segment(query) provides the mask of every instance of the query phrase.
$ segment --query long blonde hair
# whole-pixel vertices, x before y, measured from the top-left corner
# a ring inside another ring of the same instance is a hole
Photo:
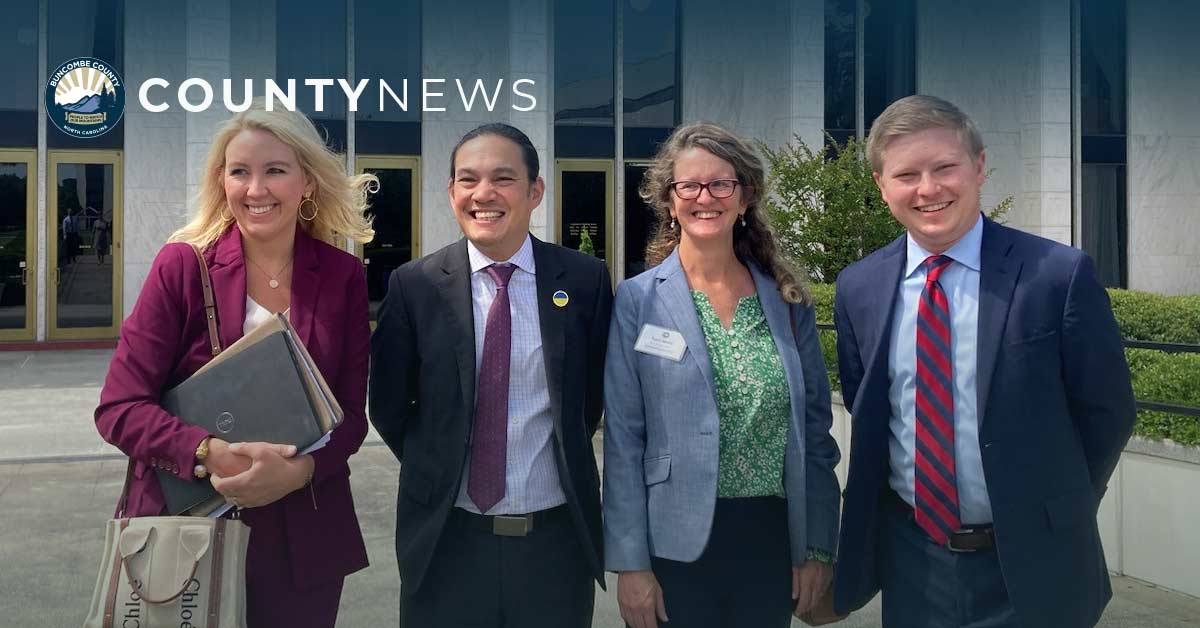
[[[672,207],[671,188],[676,160],[687,148],[698,147],[731,164],[743,189],[743,199],[747,206],[744,216],[745,226],[735,225],[732,246],[738,258],[744,261],[753,261],[774,279],[784,300],[793,303],[810,303],[810,296],[799,274],[779,251],[773,231],[760,206],[766,191],[765,172],[762,162],[748,143],[719,125],[708,123],[694,123],[677,128],[659,150],[651,167],[647,171],[638,190],[641,199],[656,210],[657,224],[646,248],[645,261],[648,267],[658,266],[679,245],[681,234],[674,226],[670,214]]]
[[[368,242],[375,236],[370,221],[364,213],[368,206],[368,194],[378,190],[379,180],[372,174],[347,175],[344,158],[327,147],[312,122],[304,114],[280,108],[270,111],[265,110],[263,99],[256,99],[250,109],[236,114],[220,126],[213,140],[206,159],[198,194],[193,201],[194,215],[188,223],[170,236],[169,242],[186,242],[206,248],[216,241],[234,221],[228,207],[223,184],[226,147],[232,139],[244,130],[261,130],[269,133],[293,149],[301,167],[313,186],[312,200],[317,204],[317,214],[313,220],[300,220],[303,229],[314,238],[340,247],[342,237],[362,243]]]

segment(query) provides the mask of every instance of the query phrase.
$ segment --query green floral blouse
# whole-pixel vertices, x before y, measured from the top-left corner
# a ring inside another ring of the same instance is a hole
[[[741,298],[737,305],[731,328],[727,330],[723,327],[708,298],[703,292],[693,291],[692,296],[705,336],[713,373],[719,421],[718,497],[784,496],[783,471],[790,412],[789,390],[785,374],[759,299],[756,295]]]

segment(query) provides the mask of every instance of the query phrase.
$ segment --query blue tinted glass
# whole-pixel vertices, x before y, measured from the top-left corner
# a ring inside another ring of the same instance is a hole
[[[1126,49],[1124,1],[1108,0],[1092,0],[1080,4],[1080,79],[1081,131],[1083,135],[1126,134]]]
[[[276,81],[285,87],[287,79],[296,79],[296,105],[299,110],[310,116],[335,150],[345,150],[347,101],[335,79],[347,77],[347,29],[346,6],[344,2],[328,2],[317,0],[305,0],[277,6],[276,17]],[[324,92],[322,111],[315,111],[316,88],[304,84],[304,79],[333,79],[335,84],[323,88]]]
[[[47,64],[51,67],[77,57],[94,57],[107,63],[119,73],[124,75],[124,0],[54,0],[48,3],[47,42]],[[123,119],[110,131],[99,137],[82,139],[66,135],[50,124],[47,129],[47,143],[50,148],[84,148],[99,149],[123,147]],[[38,83],[44,85],[45,76]]]
[[[654,156],[658,146],[679,122],[678,73],[677,0],[623,0],[623,92],[624,155],[628,158],[649,158]]]
[[[5,18],[0,24],[0,59],[4,59],[3,77],[6,84],[25,86],[40,85],[44,79],[38,76],[38,43],[37,0],[22,0],[5,4]],[[37,112],[40,90],[24,88],[0,90],[0,146],[33,148],[37,143]]]
[[[849,130],[849,136],[853,136],[855,127],[855,51],[856,47],[855,28],[856,13],[854,0],[826,0],[824,13],[825,49],[824,87],[825,97],[825,131],[839,135],[847,135],[843,132]]]
[[[614,68],[614,6],[607,3],[558,0],[555,10],[555,74],[555,152],[561,157],[612,157],[615,151],[614,116],[615,73]]]
[[[355,118],[357,154],[391,154],[420,155],[422,14],[419,0],[355,0],[355,81],[370,80],[360,97]],[[383,91],[380,81],[385,82],[389,91]],[[396,99],[404,102],[407,110],[401,108]],[[380,93],[384,96],[382,110],[380,106]]]
[[[875,118],[891,103],[903,97],[915,94],[916,84],[915,57],[915,10],[913,0],[894,0],[886,2],[870,2],[870,11],[864,18],[864,122],[867,132]]]

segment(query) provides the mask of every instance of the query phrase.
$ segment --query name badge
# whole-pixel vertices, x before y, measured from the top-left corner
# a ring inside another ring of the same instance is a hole
[[[677,362],[681,360],[686,348],[686,342],[680,332],[649,324],[645,324],[642,329],[634,347],[635,351],[670,359]]]

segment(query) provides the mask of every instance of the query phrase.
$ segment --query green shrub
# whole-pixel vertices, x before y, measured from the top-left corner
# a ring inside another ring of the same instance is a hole
[[[798,135],[793,142],[774,149],[764,143],[758,143],[769,168],[768,193],[764,205],[784,253],[806,270],[815,282],[832,282],[843,268],[887,244],[904,232],[903,227],[893,218],[876,185],[865,152],[864,143],[852,138],[839,146],[831,137],[817,152],[810,148]],[[989,217],[1000,222],[1014,202],[1011,196],[986,212]]]
[[[776,149],[760,143],[760,149],[766,157],[769,170],[768,188],[772,191],[764,204],[778,235],[784,252],[806,269],[815,281],[832,282],[841,269],[895,239],[904,229],[893,219],[876,186],[861,143],[853,138],[834,149],[826,145],[815,152],[796,135],[794,144],[786,144]]]
[[[1114,311],[1123,337],[1130,340],[1192,344],[1200,344],[1200,296],[1170,296],[1116,289],[1109,289]],[[1147,349],[1126,349],[1134,393],[1137,400],[1196,407],[1200,407],[1200,353],[1172,353]],[[1168,439],[1187,446],[1200,446],[1200,417],[1139,409],[1134,431],[1137,435],[1156,440]],[[834,286],[827,284],[810,285],[818,324],[831,323]],[[820,331],[819,335],[835,398],[840,387],[836,354],[836,331]]]
[[[816,320],[817,324],[833,324],[833,314],[834,284],[821,284],[813,283],[808,286],[812,297]]]
[[[1154,350],[1138,349],[1127,349],[1126,354],[1130,367],[1134,391],[1137,399],[1195,407],[1200,407],[1200,354],[1190,353],[1168,353]],[[1191,416],[1147,410],[1139,410],[1135,433],[1148,438],[1159,439],[1169,438],[1184,445],[1200,446],[1200,419]]]
[[[1108,289],[1114,312],[1124,338],[1131,340],[1166,342],[1190,344],[1200,344],[1200,295],[1173,296],[1119,289]]]
[[[579,251],[590,256],[595,256],[595,249],[589,232],[586,225],[580,227],[580,238]]]

